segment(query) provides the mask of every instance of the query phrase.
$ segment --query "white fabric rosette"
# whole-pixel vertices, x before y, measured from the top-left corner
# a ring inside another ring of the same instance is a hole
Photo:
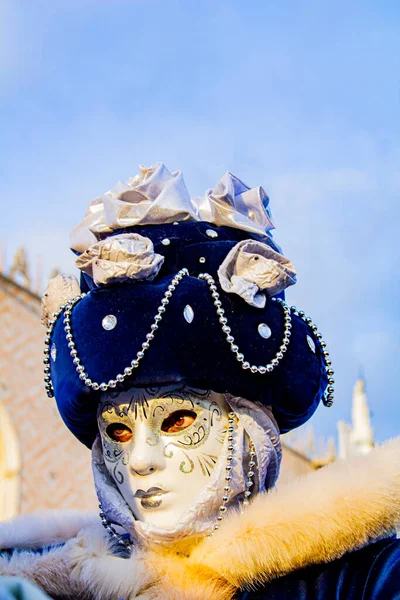
[[[47,328],[49,320],[51,320],[54,312],[59,310],[60,306],[67,303],[68,301],[81,294],[80,284],[74,276],[69,276],[59,273],[58,275],[50,280],[41,302],[41,321]]]
[[[275,228],[269,207],[269,198],[261,186],[251,189],[238,178],[227,171],[221,178],[213,190],[208,189],[203,196],[194,198],[193,202],[198,208],[200,220],[209,222],[219,226],[226,226],[264,235]]]
[[[137,280],[146,280],[151,281],[158,273],[164,261],[164,257],[154,252],[154,247],[151,240],[138,234],[120,234],[106,239],[91,246],[81,255],[76,260],[76,266],[92,277],[96,285],[100,286],[118,282]]]
[[[73,229],[71,235],[71,248],[79,252],[83,252],[105,234],[109,234],[120,229],[138,225],[161,224],[184,220],[197,220],[197,210],[191,200],[180,170],[171,174],[162,162],[148,168],[140,166],[140,173],[125,182],[118,182],[110,191],[95,199],[90,203],[84,220]]]
[[[269,198],[261,186],[251,189],[235,176],[228,172],[220,179],[214,189],[207,190],[203,196],[191,198],[180,171],[170,172],[162,162],[148,168],[141,166],[139,174],[125,182],[119,182],[110,191],[95,199],[90,203],[85,218],[71,232],[71,248],[80,254],[99,240],[119,229],[141,225],[156,225],[184,221],[206,221],[219,226],[226,226],[254,233],[272,236],[270,232],[274,227],[269,209]],[[279,250],[278,246],[273,242],[271,237],[271,243]]]
[[[285,257],[266,244],[255,240],[243,240],[234,246],[228,254],[218,270],[218,275],[221,286],[225,292],[238,294],[249,304],[258,308],[264,308],[266,301],[265,293],[269,296],[274,296],[296,282],[296,271],[292,263]]]

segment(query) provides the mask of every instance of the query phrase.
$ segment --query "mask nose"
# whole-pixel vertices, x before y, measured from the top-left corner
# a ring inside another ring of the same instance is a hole
[[[130,456],[129,469],[133,475],[146,476],[150,475],[157,471],[161,470],[164,466],[165,459],[162,452],[162,445],[159,441],[156,445],[149,445],[148,440],[150,439],[154,439],[154,435],[150,427],[145,423],[138,423],[135,429],[135,444]]]
[[[130,469],[133,474],[138,474],[136,475],[144,476],[149,475],[156,471],[156,468],[148,463],[148,461],[142,460],[134,460],[136,461],[131,461],[130,465]]]

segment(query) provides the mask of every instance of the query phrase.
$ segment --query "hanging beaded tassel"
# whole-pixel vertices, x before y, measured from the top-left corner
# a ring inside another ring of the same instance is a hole
[[[231,498],[231,494],[232,490],[231,485],[233,465],[232,464],[236,450],[235,443],[235,434],[237,430],[237,417],[233,411],[228,414],[228,448],[227,463],[225,469],[226,473],[225,478],[224,495],[222,499],[222,503],[218,509],[217,520],[213,527],[213,530],[208,536],[210,539],[219,528],[225,516],[227,509],[227,505]],[[256,465],[255,459],[256,455],[255,449],[251,439],[249,445],[250,453],[249,470],[247,474],[246,486],[244,493],[244,499],[242,503],[242,510],[248,506],[251,493],[251,488],[253,485],[254,469]]]
[[[247,474],[246,488],[244,494],[244,499],[242,503],[242,507],[245,508],[249,505],[249,499],[252,493],[251,487],[254,485],[253,478],[255,474],[254,469],[257,466],[255,461],[256,455],[255,448],[253,443],[250,439],[249,448],[250,459],[249,464],[249,470]]]
[[[111,537],[120,545],[129,550],[131,550],[133,546],[132,542],[130,540],[126,539],[120,534],[119,534],[111,524],[103,511],[101,503],[99,505],[100,511],[99,515],[100,515],[102,525]]]
[[[228,445],[227,463],[225,469],[226,473],[225,478],[224,495],[222,499],[222,503],[218,509],[217,522],[213,527],[213,532],[208,536],[211,537],[215,531],[219,529],[220,525],[224,518],[227,509],[227,505],[230,499],[231,491],[231,483],[232,477],[231,472],[233,468],[232,463],[234,459],[235,447],[235,433],[237,425],[236,424],[236,416],[234,412],[230,412],[228,415]]]

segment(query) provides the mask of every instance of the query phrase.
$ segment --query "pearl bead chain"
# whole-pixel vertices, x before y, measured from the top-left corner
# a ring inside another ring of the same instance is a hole
[[[227,509],[227,505],[231,498],[231,493],[232,489],[230,484],[232,477],[231,473],[233,468],[232,463],[234,459],[234,454],[236,450],[235,445],[235,435],[237,428],[237,418],[234,412],[230,412],[228,415],[228,448],[227,463],[225,469],[226,473],[225,478],[224,495],[222,499],[222,503],[219,507],[216,522],[213,526],[213,531],[206,537],[211,538],[220,527],[221,524],[224,519]],[[246,488],[244,492],[244,499],[242,503],[242,508],[245,508],[249,503],[249,498],[251,495],[251,488],[253,485],[254,467],[256,466],[255,459],[256,454],[253,443],[250,441],[249,447],[250,449],[250,455],[249,470],[247,474]]]
[[[317,327],[310,317],[306,316],[304,311],[298,310],[296,306],[291,306],[290,311],[301,318],[309,327],[318,341],[324,362],[328,380],[328,385],[325,391],[322,401],[325,406],[330,407],[333,405],[334,395],[334,385],[335,381],[333,377],[334,371],[332,368],[332,363],[330,359],[330,355],[327,349],[327,345]],[[283,302],[280,298],[272,298],[272,300],[280,303]]]
[[[90,379],[78,355],[72,333],[71,320],[72,308],[87,295],[81,294],[70,300],[53,313],[52,318],[48,323],[48,328],[46,332],[44,355],[44,379],[46,392],[49,397],[55,396],[50,374],[50,341],[53,330],[59,316],[64,312],[64,326],[69,349],[79,377],[87,387],[97,390],[106,391],[110,388],[114,388],[132,374],[134,369],[138,368],[140,362],[149,348],[165,312],[170,298],[184,276],[189,276],[188,270],[184,267],[175,275],[167,289],[155,316],[149,332],[146,336],[146,341],[142,343],[142,348],[124,371],[111,380],[102,383],[94,382]],[[300,317],[310,328],[320,345],[328,380],[328,385],[323,398],[323,404],[328,407],[332,406],[334,398],[334,373],[325,341],[310,317],[305,316],[304,311],[299,310],[294,306],[289,307],[282,299],[273,297],[271,300],[280,304],[284,314],[284,332],[282,342],[278,351],[273,359],[265,366],[251,365],[240,351],[231,332],[213,277],[207,273],[203,273],[198,276],[208,284],[222,329],[228,343],[237,360],[241,365],[242,369],[263,375],[271,372],[278,366],[288,348],[290,342],[292,325],[291,320],[291,313]]]
[[[56,311],[53,316],[54,320],[50,321],[45,342],[45,384],[46,390],[49,397],[54,396],[54,390],[51,382],[50,373],[50,361],[49,357],[50,353],[50,339],[57,318],[64,310],[64,327],[69,349],[79,377],[87,387],[97,390],[106,391],[110,388],[116,388],[118,384],[124,382],[125,378],[131,376],[134,369],[138,368],[140,362],[149,348],[165,312],[170,298],[183,277],[189,275],[188,269],[183,268],[175,275],[167,289],[155,316],[154,321],[150,328],[150,332],[146,336],[146,341],[142,343],[141,350],[137,352],[136,358],[131,361],[130,366],[126,367],[123,372],[119,374],[113,379],[106,382],[93,382],[89,377],[78,355],[73,337],[71,323],[71,315],[73,307],[86,295],[84,294],[76,297],[60,307],[59,311]]]
[[[232,478],[231,473],[233,468],[232,463],[234,459],[235,447],[235,438],[234,434],[237,427],[236,420],[236,416],[234,412],[230,412],[228,415],[228,446],[227,463],[225,469],[226,473],[225,478],[224,495],[222,499],[222,503],[219,507],[218,511],[217,520],[213,527],[213,531],[207,536],[211,538],[215,531],[219,529],[220,525],[224,518],[226,512],[232,489],[230,483]]]
[[[251,365],[240,351],[238,345],[234,343],[235,339],[231,334],[231,329],[228,324],[228,320],[225,315],[217,288],[213,277],[207,273],[203,273],[199,275],[199,279],[205,280],[208,285],[211,292],[219,321],[222,326],[222,332],[226,335],[226,339],[232,351],[235,355],[236,359],[244,370],[250,369],[251,373],[258,373],[263,375],[272,372],[283,358],[284,354],[287,350],[290,341],[292,324],[291,323],[291,317],[290,308],[282,301],[280,302],[284,315],[284,332],[282,342],[278,351],[270,362],[264,366]]]
[[[84,293],[70,300],[66,303],[61,305],[58,310],[53,313],[52,319],[48,321],[48,327],[46,331],[46,336],[44,342],[45,347],[44,350],[44,357],[43,361],[44,365],[44,379],[45,387],[48,397],[54,397],[54,390],[50,375],[50,356],[51,352],[50,347],[50,341],[53,330],[58,318],[68,307],[72,306],[87,295]],[[70,340],[73,338],[66,336],[69,341],[68,346],[70,346]]]
[[[254,485],[253,479],[254,475],[254,469],[256,466],[255,457],[256,459],[256,454],[254,445],[250,439],[249,450],[250,457],[249,466],[249,470],[247,476],[246,489],[244,493],[244,499],[242,503],[242,507],[245,508],[248,506],[250,497],[252,492],[250,488]]]

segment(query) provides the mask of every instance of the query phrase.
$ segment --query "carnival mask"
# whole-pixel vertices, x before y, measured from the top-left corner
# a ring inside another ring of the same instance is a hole
[[[105,463],[110,474],[137,520],[165,529],[171,529],[189,507],[193,505],[200,492],[208,482],[220,455],[228,424],[228,413],[230,409],[223,395],[208,391],[192,389],[188,387],[169,386],[155,389],[133,389],[119,393],[111,392],[103,394],[98,413],[98,421]]]

